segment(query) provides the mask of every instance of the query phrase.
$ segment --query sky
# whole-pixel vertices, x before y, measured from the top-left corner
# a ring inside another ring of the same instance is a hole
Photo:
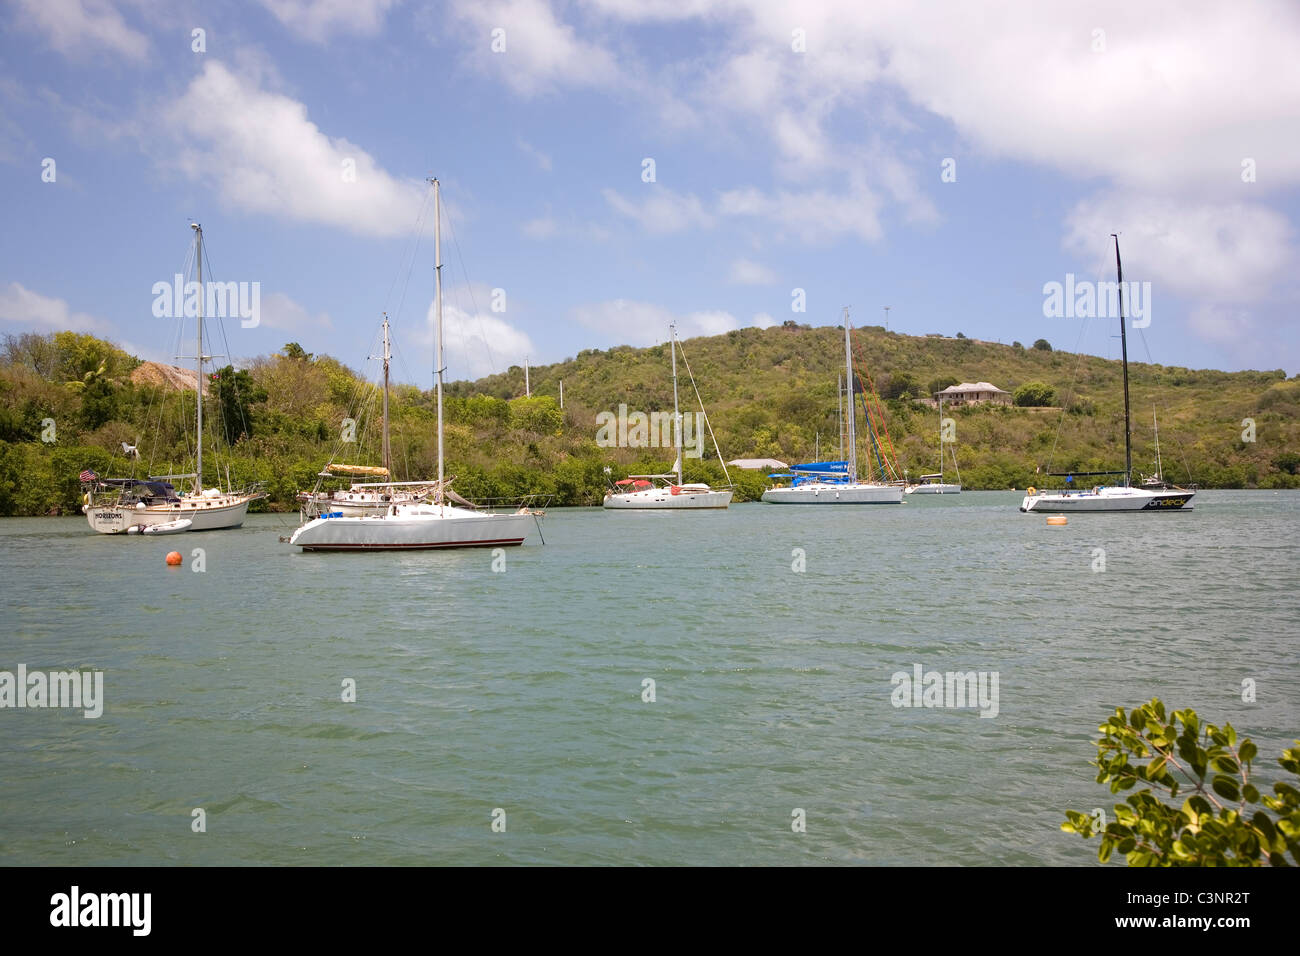
[[[217,349],[236,364],[293,342],[370,371],[382,312],[393,319],[397,378],[426,387],[432,382],[434,269],[429,176],[441,181],[447,376],[452,380],[566,359],[585,349],[664,342],[674,321],[682,338],[787,321],[838,326],[845,306],[854,325],[1052,346],[1118,358],[1118,321],[1097,307],[1091,317],[1052,314],[1047,289],[1115,279],[1113,233],[1119,233],[1126,278],[1145,307],[1129,356],[1175,366],[1300,371],[1300,245],[1300,5],[1293,2],[821,2],[750,0],[203,0],[8,0],[0,10],[0,334],[71,329],[102,335],[147,360],[177,362],[179,319],[158,312],[156,287],[184,271],[199,221],[214,279],[247,284],[257,321],[226,318]]]

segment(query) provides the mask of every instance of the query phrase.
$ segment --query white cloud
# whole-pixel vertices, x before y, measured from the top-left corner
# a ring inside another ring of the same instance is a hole
[[[775,319],[768,313],[762,312],[754,315],[750,323],[759,329],[765,329],[777,324]]]
[[[526,221],[521,226],[521,231],[527,238],[542,239],[554,237],[559,232],[559,226],[552,217],[541,217],[536,219]]]
[[[54,49],[67,56],[93,51],[108,51],[134,61],[142,61],[149,49],[149,41],[145,35],[127,25],[120,13],[109,0],[18,0],[21,21],[45,35]]]
[[[444,301],[444,361],[447,367],[446,380],[472,380],[506,371],[512,365],[522,365],[526,356],[537,362],[538,350],[528,335],[495,313],[463,307],[457,303]],[[436,333],[435,303],[430,302],[424,326],[416,337],[423,355],[431,356]],[[490,302],[490,290],[476,286],[476,302]]]
[[[521,223],[520,232],[527,238],[540,240],[554,238],[577,239],[604,242],[610,238],[610,231],[592,221],[581,221],[571,215],[564,219],[558,219],[547,210],[549,214]]]
[[[717,335],[740,328],[740,323],[731,313],[721,310],[706,310],[688,313],[677,322],[679,338],[686,338],[697,335],[704,336]]]
[[[471,62],[484,71],[494,73],[518,94],[528,97],[563,86],[581,87],[604,86],[621,83],[620,73],[612,56],[598,44],[579,36],[573,27],[560,22],[545,0],[452,0],[452,15],[468,28],[459,37]],[[505,46],[500,52],[493,52],[494,39]],[[494,30],[505,31],[494,38]]]
[[[169,157],[189,178],[215,185],[227,201],[243,209],[339,227],[364,235],[388,237],[409,235],[421,204],[422,187],[414,181],[398,179],[382,169],[365,150],[343,138],[328,137],[309,119],[304,103],[260,88],[255,81],[237,75],[218,61],[209,60],[183,96],[166,108],[166,124],[179,141]]]
[[[1263,206],[1244,202],[1218,203],[1149,196],[1142,193],[1108,192],[1082,199],[1067,215],[1064,246],[1104,278],[1114,278],[1113,233],[1119,233],[1126,280],[1152,281],[1153,319],[1158,322],[1161,298],[1176,296],[1235,303],[1255,301],[1268,296],[1275,283],[1300,269],[1300,255],[1292,244],[1293,230],[1284,215]]]
[[[323,43],[334,33],[368,36],[378,33],[382,27],[386,13],[397,0],[261,0],[262,4],[289,30],[315,42]]]
[[[333,322],[328,313],[322,312],[312,315],[306,308],[283,293],[273,292],[262,297],[260,304],[260,325],[270,328],[296,332],[307,330],[333,329]]]
[[[729,281],[735,284],[750,285],[766,285],[773,284],[776,280],[775,274],[765,266],[743,258],[733,260],[729,276]]]
[[[521,138],[517,140],[517,147],[526,155],[533,159],[544,172],[552,172],[552,161],[550,156],[535,147],[527,141]]]
[[[601,191],[609,205],[617,212],[635,221],[648,233],[655,235],[664,235],[682,231],[694,227],[707,229],[713,225],[713,219],[696,195],[681,195],[666,187],[652,183],[645,186],[649,194],[639,202],[627,199],[612,189],[607,188]]]
[[[1196,185],[1224,192],[1241,188],[1241,159],[1256,156],[1274,183],[1300,181],[1300,130],[1292,119],[1300,112],[1300,11],[1292,3],[1274,2],[1229,6],[1171,1],[1134,4],[1111,0],[1081,6],[1045,6],[1024,0],[989,11],[956,1],[923,20],[898,9],[860,16],[859,31],[874,23],[890,56],[886,74],[922,107],[953,122],[963,134],[992,154],[1039,162],[1080,176],[1103,175],[1120,184],[1167,190]],[[1104,30],[1105,52],[1093,52],[1094,29]]]
[[[794,11],[765,0],[686,5],[590,0],[588,5],[613,21],[701,19],[732,39],[705,80],[685,94],[762,122],[786,161],[817,166],[828,162],[825,131],[840,113],[877,128],[890,114],[876,102],[892,89],[951,124],[982,153],[1038,163],[1079,176],[1104,176],[1121,185],[1168,190],[1194,186],[1225,191],[1239,188],[1242,159],[1257,159],[1261,187],[1300,182],[1300,18],[1300,7],[1282,0],[1236,5],[1180,0],[1096,0],[1085,7],[1015,0],[989,7],[960,0],[935,0],[920,17],[911,3],[844,4],[838,0],[807,0]],[[805,30],[807,52],[791,50],[791,30]],[[1104,52],[1094,52],[1094,30],[1103,30]]]
[[[1237,309],[1208,305],[1194,308],[1188,318],[1189,328],[1202,340],[1227,348],[1230,352],[1241,353],[1243,347],[1259,343],[1249,313]]]
[[[764,192],[752,187],[724,192],[718,199],[718,213],[725,216],[761,218],[776,226],[776,236],[787,238],[792,236],[811,244],[839,239],[844,236],[855,236],[869,241],[879,239],[883,233],[879,217],[880,201],[863,183],[853,184],[845,194],[836,194],[822,189],[794,192],[782,190]]]
[[[12,282],[6,287],[0,288],[0,320],[29,325],[52,331],[74,331],[102,333],[108,329],[107,323],[87,313],[73,311],[65,300],[48,297],[28,289],[17,282]]]
[[[695,336],[718,335],[741,326],[731,313],[720,310],[704,310],[678,315],[659,305],[631,300],[619,299],[574,307],[570,316],[580,324],[604,334],[607,345],[620,345],[647,346],[667,341],[671,324],[676,324],[679,338],[685,339]]]
[[[1040,166],[1079,179],[1102,179],[1105,188],[1144,191],[1152,196],[1224,203],[1258,202],[1256,197],[1300,182],[1300,6],[1281,0],[1227,6],[1206,0],[1097,0],[1085,7],[1013,0],[989,7],[960,0],[934,0],[921,17],[911,4],[806,0],[795,8],[767,0],[678,3],[673,0],[586,0],[584,8],[598,27],[694,22],[722,47],[698,68],[682,61],[661,69],[655,78],[719,136],[730,134],[751,142],[754,127],[769,137],[777,176],[798,181],[836,171],[857,182],[848,195],[858,208],[852,216],[837,215],[838,200],[828,192],[804,192],[807,209],[829,214],[830,235],[880,236],[881,196],[895,203],[909,222],[932,222],[940,218],[925,184],[938,188],[940,162],[907,144],[937,117],[952,126],[959,181],[967,159],[994,157]],[[744,189],[725,194],[723,207],[791,224],[790,233],[811,242],[816,234],[778,185],[763,202]],[[796,53],[790,43],[796,26],[806,36],[806,52]],[[1253,160],[1256,182],[1242,182],[1242,163]]]

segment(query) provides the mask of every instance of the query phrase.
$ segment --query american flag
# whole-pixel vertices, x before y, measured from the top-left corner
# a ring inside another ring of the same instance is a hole
[[[84,483],[96,481],[98,476],[91,470],[87,469],[82,471],[80,474],[80,481]]]

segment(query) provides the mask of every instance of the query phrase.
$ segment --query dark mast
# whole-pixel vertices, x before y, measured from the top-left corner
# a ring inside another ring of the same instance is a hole
[[[1125,319],[1123,305],[1123,288],[1122,267],[1117,234],[1111,234],[1115,241],[1117,269],[1119,314],[1121,330],[1125,423],[1125,457],[1124,486],[1129,487],[1131,483],[1131,426]]]

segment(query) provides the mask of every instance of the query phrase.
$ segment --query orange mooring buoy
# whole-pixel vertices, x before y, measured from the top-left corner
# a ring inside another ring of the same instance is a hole
[[[182,555],[176,551],[172,551],[166,555],[166,564],[169,566],[180,566],[183,560]]]
[[[1047,525],[1066,525],[1068,521],[1067,517],[1063,515],[1053,515],[1047,517]]]

